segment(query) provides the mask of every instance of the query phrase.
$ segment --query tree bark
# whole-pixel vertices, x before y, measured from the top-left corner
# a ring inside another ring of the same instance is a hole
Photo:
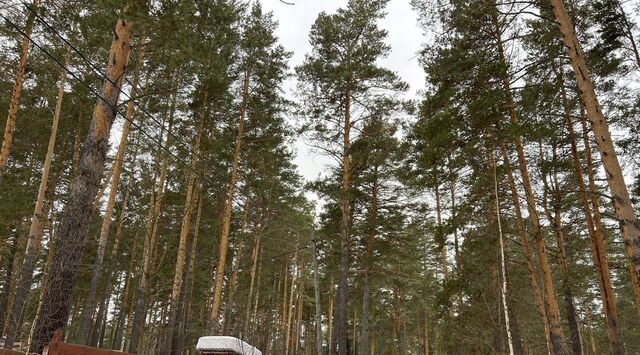
[[[130,131],[134,116],[135,109],[134,100],[129,100],[127,107],[123,127],[111,177],[109,194],[98,241],[97,257],[93,265],[92,276],[82,312],[82,324],[80,329],[80,333],[82,337],[81,344],[89,344],[92,336],[92,331],[91,326],[95,309],[95,299],[99,282],[103,272],[103,264],[106,251],[107,241],[112,220],[116,197],[118,193],[121,178],[122,168],[127,146]],[[144,35],[140,39],[139,46],[136,57],[136,63],[132,85],[129,97],[134,98],[138,90],[139,81],[141,68],[144,55]]]
[[[576,79],[581,101],[587,113],[596,141],[597,147],[599,151],[612,197],[615,214],[620,224],[628,258],[631,265],[630,269],[636,306],[640,308],[640,224],[637,219],[624,178],[607,122],[601,109],[583,52],[572,23],[563,0],[550,0],[551,7],[558,23]]]
[[[16,118],[19,107],[19,103],[23,86],[27,60],[29,55],[30,39],[33,29],[35,20],[36,8],[39,6],[40,0],[33,0],[31,5],[30,10],[24,30],[25,35],[21,43],[21,49],[18,61],[16,73],[10,101],[2,145],[0,149],[0,184],[6,170],[12,144]]]
[[[44,229],[47,219],[46,213],[44,210],[45,194],[47,189],[52,160],[56,142],[62,104],[64,96],[64,89],[66,82],[66,61],[65,66],[61,71],[61,76],[57,96],[50,136],[37,196],[34,211],[31,222],[25,254],[17,285],[15,292],[14,301],[12,309],[8,316],[7,328],[4,348],[11,349],[21,326],[25,307],[29,292],[33,282],[33,272],[40,251]]]
[[[78,268],[89,227],[91,212],[91,206],[95,197],[102,173],[108,148],[108,139],[112,124],[117,112],[117,103],[131,48],[131,40],[133,33],[133,22],[119,18],[115,27],[115,36],[111,46],[104,86],[95,108],[90,131],[83,148],[79,165],[80,174],[74,178],[70,196],[57,240],[53,264],[47,275],[47,286],[32,330],[29,346],[31,352],[40,352],[45,343],[49,341],[56,330],[65,328],[69,314],[71,292],[75,286]]]

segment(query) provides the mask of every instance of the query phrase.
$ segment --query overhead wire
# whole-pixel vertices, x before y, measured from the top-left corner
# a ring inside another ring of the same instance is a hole
[[[60,32],[53,28],[49,22],[42,18],[34,8],[29,4],[23,1],[21,2],[29,11],[33,13],[37,20],[41,23],[51,32],[59,38],[71,49],[87,64],[104,79],[108,81],[117,88],[118,92],[125,97],[126,100],[131,102],[135,105],[136,109],[142,112],[161,128],[161,134],[166,130],[168,135],[171,135],[173,140],[179,142],[190,154],[194,155],[201,160],[201,156],[191,150],[189,144],[180,139],[176,134],[170,131],[151,113],[142,105],[133,98],[126,92],[114,81],[110,78],[95,64],[83,53],[64,36]],[[134,87],[133,83],[125,77],[123,81],[133,88]],[[47,12],[46,7],[43,11]],[[139,87],[135,89],[140,89]]]

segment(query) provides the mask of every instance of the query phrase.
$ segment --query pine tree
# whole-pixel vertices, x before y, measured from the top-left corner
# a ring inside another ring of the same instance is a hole
[[[311,30],[310,39],[313,50],[307,57],[304,64],[296,69],[303,86],[305,106],[311,117],[311,137],[320,150],[336,159],[342,172],[340,205],[341,215],[340,229],[341,241],[340,274],[338,288],[331,354],[345,354],[349,353],[348,325],[348,290],[349,286],[351,210],[353,168],[351,158],[351,145],[358,127],[372,115],[367,106],[367,98],[375,88],[384,92],[388,95],[405,89],[406,85],[400,81],[394,73],[377,65],[376,60],[388,54],[389,48],[384,42],[386,31],[379,29],[375,21],[382,17],[387,1],[366,1],[354,0],[349,2],[346,8],[338,10],[336,14],[320,14]],[[363,109],[364,113],[354,114]]]
[[[47,283],[30,339],[29,348],[32,352],[40,352],[56,330],[64,328],[69,314],[70,304],[69,291],[75,285],[78,262],[82,254],[82,245],[88,231],[88,220],[90,216],[91,206],[97,191],[98,180],[101,174],[108,145],[107,139],[116,113],[116,107],[130,51],[134,22],[124,19],[119,19],[116,24],[114,38],[111,47],[107,70],[107,77],[103,89],[102,97],[97,101],[92,122],[92,128],[84,145],[80,160],[80,174],[74,179],[70,199],[66,208],[66,212],[56,244],[54,259],[64,260],[65,262],[55,263],[47,275]]]

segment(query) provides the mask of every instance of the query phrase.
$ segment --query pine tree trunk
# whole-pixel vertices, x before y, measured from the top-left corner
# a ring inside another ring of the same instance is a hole
[[[13,298],[14,292],[11,291],[14,289],[18,262],[20,259],[21,247],[26,247],[27,237],[21,238],[19,232],[19,227],[22,223],[17,222],[15,226],[16,230],[18,230],[10,246],[7,245],[7,250],[4,251],[8,254],[6,260],[3,258],[6,267],[6,271],[3,288],[0,300],[2,309],[7,310],[11,309],[13,302]],[[0,320],[1,327],[0,330],[4,335],[6,332],[6,326],[9,321],[7,311],[1,313]],[[8,244],[8,235],[5,243]],[[24,243],[20,242],[24,239]]]
[[[250,279],[250,285],[245,314],[245,321],[242,334],[246,338],[249,334],[249,324],[251,316],[252,302],[255,286],[255,282],[258,262],[261,240],[262,233],[257,232],[254,238],[254,246],[252,252],[252,263]]]
[[[553,349],[554,355],[561,355],[568,354],[568,349],[565,340],[564,333],[560,324],[560,316],[550,264],[536,206],[536,199],[531,184],[521,136],[517,135],[514,139],[518,161],[518,166],[521,176],[529,214],[529,218],[532,228],[532,233],[534,237],[537,255],[541,266],[542,282],[544,293],[545,308],[549,326],[549,335]],[[508,80],[505,76],[503,80],[503,84],[510,116],[511,124],[517,125],[519,121],[510,89]]]
[[[531,226],[542,276],[542,282],[544,293],[544,301],[549,337],[553,350],[554,355],[561,355],[568,354],[569,350],[566,345],[564,334],[560,322],[560,316],[549,260],[536,206],[536,201],[530,181],[528,169],[521,136],[516,134],[514,140],[518,161],[518,166],[522,179],[522,183],[525,193]],[[507,63],[504,53],[503,42],[501,37],[502,33],[497,15],[498,8],[493,0],[492,18],[495,26],[494,36],[500,62],[504,64],[501,80],[506,100],[506,104],[512,125],[517,125],[519,120],[511,90],[507,69]]]
[[[185,325],[185,331],[179,335],[178,342],[178,349],[183,349],[185,343],[190,336],[190,332],[187,332],[186,328],[186,324],[191,324],[192,318],[192,307],[191,302],[195,279],[194,274],[195,262],[197,254],[198,242],[200,231],[204,198],[204,193],[200,187],[199,196],[199,200],[197,209],[196,220],[193,239],[191,243],[191,249],[189,253],[189,258],[186,281],[185,284],[185,296],[182,297],[185,308],[183,318],[183,322]]]
[[[335,303],[334,299],[333,288],[334,288],[333,279],[331,279],[330,285],[331,289],[329,303],[328,326],[328,345],[329,351],[331,351],[333,344],[333,325],[334,303]]]
[[[344,98],[344,114],[342,164],[342,195],[340,199],[341,209],[341,214],[340,233],[341,237],[340,246],[340,270],[336,302],[336,307],[333,324],[335,328],[332,335],[334,339],[332,342],[333,347],[329,350],[331,355],[348,355],[348,281],[350,250],[351,199],[350,195],[352,174],[351,169],[351,144],[350,135],[352,126],[351,119],[351,91],[347,88]]]
[[[550,0],[551,6],[557,20],[576,79],[582,103],[586,110],[593,131],[604,168],[612,197],[615,214],[620,223],[627,256],[631,265],[630,269],[636,306],[640,309],[640,224],[637,219],[618,159],[608,125],[600,106],[582,49],[569,16],[563,0]]]
[[[36,10],[41,0],[33,0],[32,4],[29,6],[30,10],[24,30],[25,36],[21,43],[21,49],[11,96],[9,103],[9,107],[3,139],[2,145],[0,149],[0,184],[6,170],[12,144],[16,118],[19,107],[19,103],[23,86],[27,60],[29,55],[30,39],[34,26]]]
[[[128,180],[127,185],[121,206],[121,210],[113,244],[109,261],[110,260],[112,264],[118,254],[118,253],[124,229],[124,223],[127,211],[128,203],[135,179],[134,175],[135,171],[135,165],[137,157],[137,148],[132,160],[133,164]],[[103,312],[101,311],[108,308],[111,286],[114,270],[111,268],[107,270],[103,287],[103,293],[98,302],[99,308],[95,325],[92,329],[97,329],[104,319],[102,317]],[[92,346],[96,346],[97,342],[97,332],[92,332],[92,336],[89,345]]]
[[[602,225],[595,225],[589,200],[589,195],[584,180],[584,175],[580,158],[578,152],[571,113],[569,109],[563,80],[560,78],[561,93],[567,124],[573,164],[578,184],[580,195],[580,199],[591,243],[592,257],[598,278],[598,284],[604,312],[607,322],[607,328],[612,351],[613,354],[624,354],[624,349],[621,341],[619,326],[616,295],[613,289],[604,240],[603,229]]]
[[[227,299],[227,304],[224,313],[222,328],[222,334],[228,334],[229,328],[231,324],[231,320],[228,318],[232,317],[235,309],[235,293],[237,289],[238,277],[240,265],[240,261],[243,255],[244,247],[244,238],[247,234],[248,214],[250,207],[249,198],[245,203],[241,229],[239,234],[241,239],[235,255],[232,262],[232,272],[229,291]]]
[[[423,355],[429,355],[430,351],[429,340],[429,315],[428,306],[425,306],[424,309],[424,317],[423,315],[424,326],[422,343],[422,347]]]
[[[291,284],[288,297],[288,304],[285,310],[286,317],[285,326],[285,349],[284,354],[289,355],[290,345],[291,341],[292,321],[293,310],[294,302],[294,292],[296,287],[297,275],[299,271],[298,260],[298,252],[296,251],[292,265],[292,269]],[[299,248],[298,243],[296,243],[296,250]]]
[[[15,291],[13,307],[7,318],[8,320],[5,341],[5,349],[11,349],[22,323],[23,314],[33,280],[33,273],[40,250],[45,225],[47,221],[46,213],[43,208],[56,141],[58,128],[66,81],[66,65],[61,72],[61,76],[48,146],[42,173],[36,202],[31,222],[25,255],[19,276],[19,280]]]
[[[229,245],[229,239],[233,201],[237,186],[238,172],[243,146],[245,123],[245,117],[249,97],[250,72],[245,70],[242,91],[242,101],[240,108],[238,128],[231,170],[231,174],[227,192],[225,198],[222,216],[222,220],[218,256],[218,261],[214,285],[214,294],[210,317],[213,334],[218,334],[220,329],[220,311],[227,256]]]
[[[131,318],[127,316],[133,312],[135,291],[132,294],[132,285],[134,281],[133,277],[136,264],[139,241],[139,236],[136,234],[134,241],[134,245],[131,252],[128,270],[126,271],[125,286],[122,295],[122,299],[120,303],[120,307],[115,329],[110,348],[114,350],[121,350],[125,347],[126,343],[123,341],[125,337],[125,321]]]
[[[89,344],[90,342],[93,330],[91,328],[95,306],[95,299],[99,282],[103,272],[103,264],[106,251],[107,241],[112,220],[116,197],[118,193],[124,159],[131,127],[135,110],[134,100],[130,100],[128,103],[118,149],[116,155],[111,177],[109,194],[98,241],[97,257],[93,266],[92,276],[82,312],[82,324],[80,330],[80,334],[84,337],[81,341],[82,344]],[[131,90],[128,97],[136,97],[144,53],[144,36],[141,36],[136,57],[136,65]]]
[[[169,305],[169,313],[168,328],[166,346],[164,353],[169,354],[176,354],[177,350],[173,348],[173,342],[178,310],[183,283],[184,270],[186,263],[189,233],[191,229],[191,220],[193,213],[197,180],[197,172],[199,161],[200,148],[204,131],[206,115],[202,115],[199,126],[196,140],[193,147],[193,153],[191,159],[191,165],[189,173],[186,197],[181,227],[179,243],[171,295]]]
[[[261,249],[259,253],[259,258],[257,274],[258,274],[256,283],[257,287],[256,292],[254,306],[252,319],[256,322],[257,322],[258,312],[258,307],[260,299],[260,290],[262,271],[262,260],[261,255],[263,255],[263,247],[261,247]],[[253,330],[256,328],[252,328],[251,327],[250,332],[253,336]]]
[[[531,287],[536,302],[537,310],[542,319],[545,332],[545,336],[547,343],[547,349],[550,354],[552,351],[552,346],[549,331],[549,326],[544,299],[540,291],[536,270],[523,217],[514,175],[511,168],[505,148],[501,146],[501,151],[505,165],[508,171],[507,175],[510,188],[512,203],[514,207],[516,218],[516,223],[527,266],[527,270],[530,278]]]
[[[79,166],[80,173],[74,180],[55,248],[54,262],[47,276],[47,286],[32,331],[29,346],[30,352],[39,352],[57,329],[64,329],[69,315],[71,290],[75,287],[76,277],[89,225],[91,213],[91,206],[95,197],[104,166],[108,145],[109,132],[116,115],[117,102],[131,47],[131,40],[133,32],[133,22],[118,19],[115,29],[115,37],[112,43],[106,74],[107,78],[104,84],[100,98],[95,107],[90,132],[84,145]]]
[[[318,253],[319,253],[317,240],[313,239],[313,250],[314,254],[313,256],[314,278],[314,289],[315,311],[315,325],[316,337],[315,341],[316,349],[316,355],[323,355],[322,330],[322,319],[321,304],[320,293],[319,270],[318,260],[319,256]]]
[[[494,185],[494,191],[496,214],[496,218],[498,229],[498,236],[500,256],[500,267],[502,279],[501,288],[501,295],[503,312],[504,316],[509,352],[510,355],[514,355],[514,350],[512,332],[510,324],[509,311],[507,304],[507,297],[508,293],[507,284],[506,271],[505,250],[502,227],[500,207],[500,203],[496,162],[493,151],[490,151],[490,162],[493,171]]]
[[[557,178],[557,174],[554,170],[553,175],[554,186],[550,187],[547,181],[547,177],[543,174],[542,178],[544,187],[543,208],[552,227],[556,236],[558,251],[558,257],[562,279],[562,289],[564,297],[573,353],[577,355],[581,355],[582,344],[580,339],[578,318],[575,307],[573,293],[570,286],[569,275],[569,259],[568,261],[566,242],[562,225],[560,193]],[[548,194],[551,193],[553,197],[552,203],[553,213],[549,207]],[[554,144],[553,149],[553,162],[557,164],[556,157],[556,147]]]
[[[369,318],[370,296],[370,275],[372,270],[375,238],[377,222],[378,208],[378,167],[376,166],[373,173],[373,186],[370,197],[371,201],[371,208],[369,218],[369,224],[367,234],[366,257],[366,264],[363,279],[363,295],[360,344],[360,355],[369,355]]]
[[[222,334],[234,334],[233,331],[232,321],[231,318],[234,317],[235,301],[235,293],[237,289],[238,277],[240,265],[240,261],[243,255],[242,254],[244,250],[244,241],[240,241],[237,251],[232,263],[232,270],[229,288],[229,292],[227,298],[227,303],[225,308],[222,329]]]
[[[169,158],[167,154],[163,155],[160,165],[160,172],[152,195],[146,220],[144,245],[143,247],[142,264],[143,264],[138,286],[136,292],[131,331],[130,341],[127,347],[127,351],[134,352],[138,351],[141,339],[143,335],[148,288],[148,281],[151,273],[151,269],[153,261],[153,251],[157,242],[158,237],[157,232],[158,220],[162,212],[162,208],[169,165]],[[173,140],[172,129],[177,100],[177,95],[175,92],[172,97],[169,112],[167,135],[164,146],[167,150],[171,147]],[[158,151],[159,155],[163,152]]]
[[[440,263],[442,267],[443,273],[443,284],[446,284],[448,277],[448,262],[447,258],[446,237],[443,232],[442,217],[442,212],[441,199],[439,185],[435,187],[436,209],[436,219],[438,231],[438,236],[443,239],[439,242],[443,243],[439,246],[440,250]]]
[[[305,287],[305,265],[302,261],[299,268],[301,268],[297,291],[297,301],[296,310],[297,314],[295,324],[295,334],[293,337],[293,343],[292,347],[293,351],[292,354],[300,354],[300,344],[302,328],[302,320],[303,302]]]

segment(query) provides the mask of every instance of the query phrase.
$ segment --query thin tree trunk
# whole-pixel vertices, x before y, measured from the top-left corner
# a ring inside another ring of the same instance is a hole
[[[340,232],[341,236],[340,247],[340,270],[336,302],[336,309],[334,315],[334,325],[332,347],[330,350],[331,355],[348,355],[348,281],[350,250],[351,198],[350,194],[352,173],[351,168],[351,142],[350,135],[352,126],[351,119],[351,90],[347,89],[345,94],[344,103],[344,114],[342,164],[342,195],[340,199],[341,209],[341,215]]]
[[[288,305],[286,309],[283,309],[286,311],[285,332],[285,348],[284,354],[289,355],[291,335],[292,325],[292,320],[294,301],[294,293],[296,286],[297,276],[299,272],[298,259],[298,252],[296,251],[292,265],[291,285],[288,297]],[[298,249],[298,243],[296,243],[296,250]]]
[[[262,260],[261,255],[263,255],[263,248],[262,246],[259,255],[259,259],[258,268],[257,272],[258,276],[256,284],[257,286],[254,305],[253,314],[252,319],[257,323],[258,308],[260,297],[260,288],[262,272]],[[256,328],[254,327],[252,328],[251,329],[251,334],[253,334],[253,330]]]
[[[83,172],[74,179],[69,200],[57,240],[53,264],[47,276],[47,286],[32,330],[29,346],[30,352],[39,352],[50,339],[54,332],[65,327],[69,315],[71,291],[74,287],[85,240],[88,233],[91,211],[91,206],[96,195],[108,148],[109,133],[116,114],[117,103],[131,48],[131,40],[133,33],[133,22],[118,19],[115,29],[115,36],[111,47],[104,86],[95,108],[90,132],[84,145],[79,169]]]
[[[543,296],[540,291],[532,253],[524,222],[519,198],[514,175],[511,168],[506,150],[501,144],[501,151],[505,165],[508,171],[507,175],[510,187],[512,203],[514,207],[516,218],[516,223],[527,266],[527,270],[530,277],[530,281],[538,312],[542,318],[547,346],[548,353],[553,352],[549,330],[549,324]]]
[[[210,317],[213,334],[217,334],[220,329],[220,311],[226,262],[229,245],[229,238],[233,201],[237,186],[238,172],[243,146],[245,123],[245,116],[249,97],[250,72],[245,70],[242,91],[242,101],[240,108],[238,128],[231,170],[231,174],[227,192],[225,198],[222,216],[222,221],[219,246],[218,259],[214,284],[214,294]]]
[[[225,308],[223,321],[222,328],[222,334],[229,334],[229,327],[233,332],[232,322],[231,317],[232,319],[235,307],[235,293],[237,289],[238,277],[240,265],[240,261],[243,255],[244,247],[244,241],[240,241],[237,251],[232,263],[232,272],[230,282],[229,292],[227,296],[227,303]]]
[[[615,214],[621,226],[627,256],[631,265],[630,269],[636,306],[640,311],[640,224],[637,219],[624,178],[607,122],[597,98],[595,90],[581,46],[563,0],[550,0],[551,6],[557,20],[576,79],[581,100],[586,110],[593,131],[604,168],[612,197]]]
[[[423,343],[422,341],[423,349],[423,355],[429,355],[430,351],[429,340],[429,313],[428,306],[424,306],[424,312],[423,319],[424,317],[424,322]]]
[[[317,240],[313,237],[313,250],[314,254],[313,258],[314,276],[314,285],[315,307],[315,322],[316,340],[315,338],[316,346],[316,355],[323,355],[322,332],[322,322],[321,303],[320,294],[319,271],[318,259],[319,257],[318,244]]]
[[[363,279],[363,295],[360,344],[360,355],[369,355],[369,318],[370,296],[370,275],[373,264],[374,245],[375,239],[378,210],[378,169],[377,165],[374,169],[373,187],[371,193],[371,210],[369,218],[369,224],[367,234],[366,257],[366,264]]]
[[[522,183],[525,193],[530,222],[532,226],[532,233],[534,237],[537,255],[540,263],[544,296],[544,302],[548,324],[549,336],[555,355],[563,355],[569,352],[565,340],[564,333],[560,324],[560,317],[557,300],[553,283],[551,268],[535,202],[536,201],[531,184],[521,135],[515,135],[514,140],[518,161],[518,165],[522,179]],[[494,7],[491,12],[492,18],[495,26],[494,35],[500,62],[504,64],[501,79],[511,124],[516,126],[519,121],[515,103],[511,91],[509,76],[507,69],[507,63],[504,53],[503,42],[501,37],[502,33],[497,15],[497,6],[494,0]]]
[[[328,345],[329,351],[331,351],[333,343],[333,321],[334,305],[333,284],[333,280],[332,278],[330,284],[331,290],[329,304],[328,325]]]
[[[440,190],[439,191],[439,185],[435,187],[436,207],[436,219],[439,237],[443,239],[441,240],[440,253],[440,262],[442,267],[443,273],[443,283],[446,284],[448,277],[448,262],[447,258],[446,237],[444,233],[442,221],[442,212]]]
[[[201,187],[199,194],[199,199],[196,217],[196,221],[193,239],[191,245],[191,249],[189,253],[189,260],[187,272],[185,297],[184,295],[182,302],[186,304],[183,323],[185,324],[191,324],[192,316],[192,306],[191,302],[195,279],[194,274],[195,262],[197,254],[198,241],[199,237],[202,218],[202,214],[204,199],[204,192]],[[180,334],[178,349],[183,349],[184,345],[190,334],[185,329],[184,333]]]
[[[245,314],[245,321],[242,334],[246,337],[249,333],[249,324],[251,316],[251,312],[253,295],[255,287],[255,281],[259,255],[262,233],[258,232],[254,238],[254,246],[252,252],[252,265],[250,279],[250,285]]]
[[[529,215],[529,219],[532,227],[532,233],[534,237],[537,255],[540,262],[544,295],[545,306],[549,327],[549,334],[555,355],[561,355],[568,354],[568,349],[565,340],[564,333],[560,324],[560,316],[550,264],[536,206],[536,201],[531,184],[521,136],[517,135],[514,139],[518,161],[518,165],[522,179],[522,183],[525,193]],[[518,124],[518,119],[513,100],[510,91],[508,80],[504,80],[505,91],[509,108],[511,122],[514,126]]]
[[[231,321],[229,318],[233,316],[233,312],[235,308],[235,294],[237,287],[240,264],[244,249],[244,238],[247,233],[248,217],[250,206],[248,197],[244,206],[244,211],[242,219],[242,224],[239,235],[241,239],[235,255],[232,262],[232,273],[230,283],[229,293],[227,299],[227,305],[225,309],[222,327],[222,334],[227,334]]]
[[[132,161],[133,161],[125,192],[121,206],[121,210],[109,261],[110,260],[112,264],[118,254],[119,248],[124,230],[124,223],[127,211],[128,203],[135,179],[135,166],[138,152],[136,148]],[[99,306],[98,315],[93,329],[96,329],[103,320],[100,315],[104,314],[101,311],[108,307],[108,299],[110,295],[111,286],[114,270],[111,268],[107,270],[102,295],[99,300]],[[94,347],[97,343],[97,332],[92,332],[92,337],[89,345]]]
[[[500,267],[502,279],[501,295],[502,301],[502,306],[504,315],[506,332],[507,336],[509,352],[510,355],[514,355],[514,350],[512,332],[510,324],[509,312],[507,304],[507,296],[508,292],[507,285],[506,270],[505,251],[502,227],[500,207],[500,203],[496,162],[493,151],[490,151],[490,162],[493,170],[494,186],[494,192],[497,224],[498,228],[498,236],[500,252]]]
[[[157,231],[158,220],[162,210],[165,188],[169,165],[169,156],[165,153],[161,160],[160,173],[158,180],[152,193],[145,228],[145,236],[143,250],[142,270],[140,274],[139,284],[136,291],[134,314],[132,320],[130,341],[127,348],[129,352],[134,352],[138,351],[141,339],[143,335],[148,289],[148,281],[150,277],[153,260],[153,251],[158,238]],[[166,150],[170,149],[173,139],[172,129],[178,94],[174,93],[171,100],[167,133],[165,144]]]
[[[129,300],[135,298],[130,296],[131,292],[130,292],[133,281],[133,274],[135,266],[135,262],[138,256],[137,254],[139,241],[138,235],[136,235],[134,241],[134,245],[131,252],[129,266],[126,272],[125,283],[124,289],[122,293],[122,298],[115,329],[112,339],[112,342],[110,348],[114,350],[121,350],[124,344],[122,341],[124,337],[124,327],[127,314],[132,307],[129,307]]]
[[[16,118],[19,107],[19,103],[23,86],[27,60],[29,55],[30,39],[33,29],[35,20],[36,10],[41,0],[33,0],[24,30],[25,35],[21,43],[21,49],[11,96],[9,103],[9,107],[3,139],[2,145],[0,149],[0,184],[6,170],[12,144]]]
[[[188,179],[188,184],[181,227],[177,258],[175,268],[173,284],[169,304],[169,312],[168,329],[166,343],[165,354],[176,354],[176,349],[173,348],[174,333],[177,319],[177,314],[183,283],[184,270],[186,263],[189,233],[191,229],[191,220],[193,213],[197,180],[197,172],[199,161],[200,148],[204,131],[206,115],[202,115],[193,149],[191,160],[191,166]]]
[[[64,96],[64,89],[66,82],[66,62],[64,67],[61,72],[61,76],[57,96],[50,136],[42,173],[36,202],[33,215],[31,221],[29,236],[26,247],[25,255],[19,276],[19,280],[16,286],[13,306],[11,311],[8,316],[7,328],[4,348],[11,349],[20,328],[22,324],[22,320],[29,292],[32,285],[34,268],[40,251],[44,229],[47,219],[44,209],[45,196],[48,184],[49,177],[56,141],[62,104]]]
[[[293,354],[300,354],[300,344],[302,336],[302,323],[303,305],[303,301],[305,290],[305,275],[304,268],[305,264],[301,262],[301,270],[298,284],[297,301],[296,312],[297,310],[297,316],[295,324],[295,335],[293,338],[294,343],[292,347],[293,349]]]
[[[562,288],[564,296],[573,354],[581,355],[582,345],[580,339],[578,318],[575,307],[573,293],[570,287],[569,274],[569,262],[566,249],[566,242],[562,224],[559,187],[557,178],[557,174],[554,169],[553,176],[554,186],[550,187],[547,181],[547,178],[544,172],[542,177],[544,188],[543,208],[556,236],[558,249],[558,256],[562,278]],[[552,202],[553,213],[549,207],[548,195],[551,191],[553,198]],[[553,162],[557,164],[556,157],[556,147],[554,143],[553,150]]]
[[[92,333],[91,325],[95,308],[95,299],[99,282],[103,272],[103,264],[106,251],[107,241],[112,220],[116,197],[118,193],[124,159],[131,127],[135,110],[134,100],[130,100],[128,103],[118,149],[116,155],[110,185],[110,189],[109,194],[98,241],[97,257],[93,266],[92,276],[82,312],[82,324],[80,329],[80,333],[83,337],[81,344],[89,344],[91,339]],[[135,97],[137,92],[144,53],[144,36],[141,36],[136,58],[136,63],[132,85],[129,97]]]
[[[598,354],[598,351],[594,335],[593,325],[592,323],[591,314],[588,306],[584,306],[585,314],[585,318],[587,325],[589,334],[591,351],[593,355]]]
[[[591,243],[592,257],[596,269],[600,294],[607,323],[608,334],[613,354],[621,354],[625,352],[621,341],[618,317],[616,294],[613,289],[604,240],[603,225],[596,225],[592,213],[589,200],[589,195],[584,180],[584,175],[577,147],[573,123],[568,105],[566,94],[564,87],[564,82],[560,77],[561,93],[566,117],[573,164],[578,184],[580,195],[580,199]],[[594,206],[594,208],[598,208],[597,200]],[[599,210],[596,212],[599,217]]]

